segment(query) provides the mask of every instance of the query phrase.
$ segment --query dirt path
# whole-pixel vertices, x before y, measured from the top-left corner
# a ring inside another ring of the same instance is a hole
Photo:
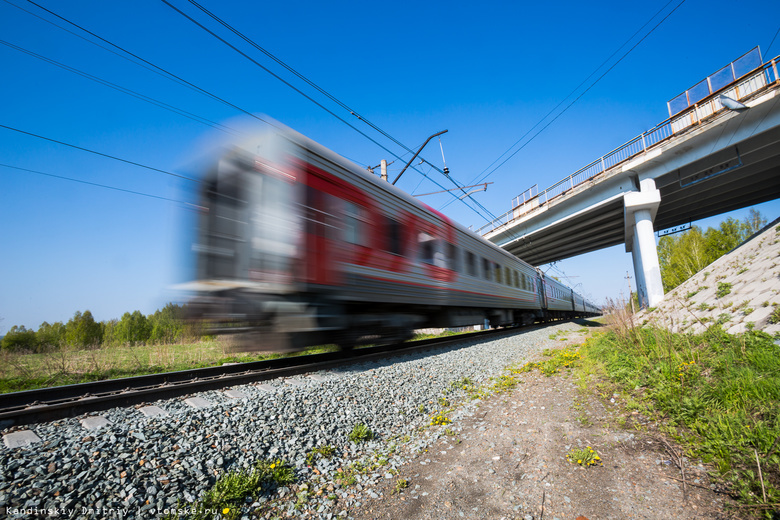
[[[385,481],[377,491],[379,498],[366,501],[360,508],[348,512],[357,519],[491,519],[575,520],[582,516],[590,520],[626,519],[708,519],[729,518],[722,512],[725,496],[712,490],[704,466],[684,460],[686,485],[684,494],[680,470],[657,435],[617,427],[619,404],[606,403],[579,390],[570,374],[546,377],[537,371],[521,376],[523,382],[512,391],[487,398],[472,416],[450,427],[456,435],[442,437],[426,451],[420,453],[401,468],[398,475]],[[570,449],[591,446],[600,455],[603,465],[584,468],[568,462],[566,456]],[[399,479],[405,479],[409,486],[398,491]]]

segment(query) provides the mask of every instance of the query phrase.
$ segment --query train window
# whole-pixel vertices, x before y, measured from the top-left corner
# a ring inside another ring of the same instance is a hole
[[[468,251],[466,253],[466,267],[467,273],[471,276],[477,276],[476,257],[472,252]]]
[[[513,285],[513,281],[511,271],[508,267],[505,267],[504,270],[505,278],[505,282],[506,284],[511,286]]]
[[[492,274],[491,262],[483,257],[482,261],[483,265],[483,269],[484,275],[486,280],[492,281]]]
[[[458,254],[458,249],[455,245],[451,243],[447,243],[447,251],[448,259],[447,257],[448,268],[449,268],[455,271],[460,271],[460,268]]]
[[[496,282],[498,283],[502,283],[502,269],[500,265],[494,263],[495,277]]]
[[[419,257],[421,262],[433,265],[434,263],[434,256],[436,252],[436,241],[434,237],[424,232],[420,232],[418,235]]]
[[[361,244],[362,228],[363,230],[360,207],[351,202],[347,201],[345,207],[344,230],[344,237],[345,241],[351,244]]]
[[[401,224],[396,220],[390,217],[385,217],[386,225],[385,229],[386,231],[386,235],[384,243],[385,245],[386,251],[396,255],[403,255],[402,240],[402,231]]]
[[[514,271],[514,285],[516,288],[520,288],[519,275],[517,271]]]

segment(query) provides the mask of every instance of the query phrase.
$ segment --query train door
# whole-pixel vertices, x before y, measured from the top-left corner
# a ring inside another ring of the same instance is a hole
[[[537,286],[537,290],[539,295],[540,306],[543,310],[548,308],[547,287],[547,285],[543,274],[539,273],[537,280],[538,282]]]
[[[306,186],[304,201],[305,229],[305,254],[304,258],[305,272],[303,278],[308,284],[332,286],[337,284],[337,272],[334,254],[334,243],[337,220],[335,213],[338,201],[334,197],[311,186]]]

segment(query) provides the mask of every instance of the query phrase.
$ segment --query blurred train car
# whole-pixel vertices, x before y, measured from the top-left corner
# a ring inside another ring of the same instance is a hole
[[[402,340],[411,337],[414,328],[456,327],[489,323],[492,327],[598,314],[598,309],[572,290],[400,190],[300,134],[288,129],[268,133],[247,144],[227,149],[203,178],[199,195],[200,213],[195,243],[197,279],[187,287],[197,293],[190,304],[197,317],[208,322],[213,332],[240,334],[245,343],[259,348],[285,349],[332,343],[348,348],[367,342]]]

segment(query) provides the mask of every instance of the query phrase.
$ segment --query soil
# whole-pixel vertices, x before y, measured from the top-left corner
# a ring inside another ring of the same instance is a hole
[[[380,498],[367,500],[358,508],[349,511],[349,517],[359,519],[522,519],[526,520],[689,519],[730,519],[724,508],[729,499],[706,475],[710,468],[682,457],[685,481],[677,459],[669,452],[680,453],[638,414],[624,411],[617,396],[601,396],[579,388],[573,375],[561,373],[548,378],[537,371],[521,376],[522,382],[514,390],[486,398],[472,416],[449,426],[451,435],[444,435],[426,450],[409,460],[392,479],[387,479],[375,490]],[[590,446],[597,451],[603,464],[584,468],[567,460],[566,455],[571,449]],[[408,487],[400,490],[400,479],[408,481]]]

